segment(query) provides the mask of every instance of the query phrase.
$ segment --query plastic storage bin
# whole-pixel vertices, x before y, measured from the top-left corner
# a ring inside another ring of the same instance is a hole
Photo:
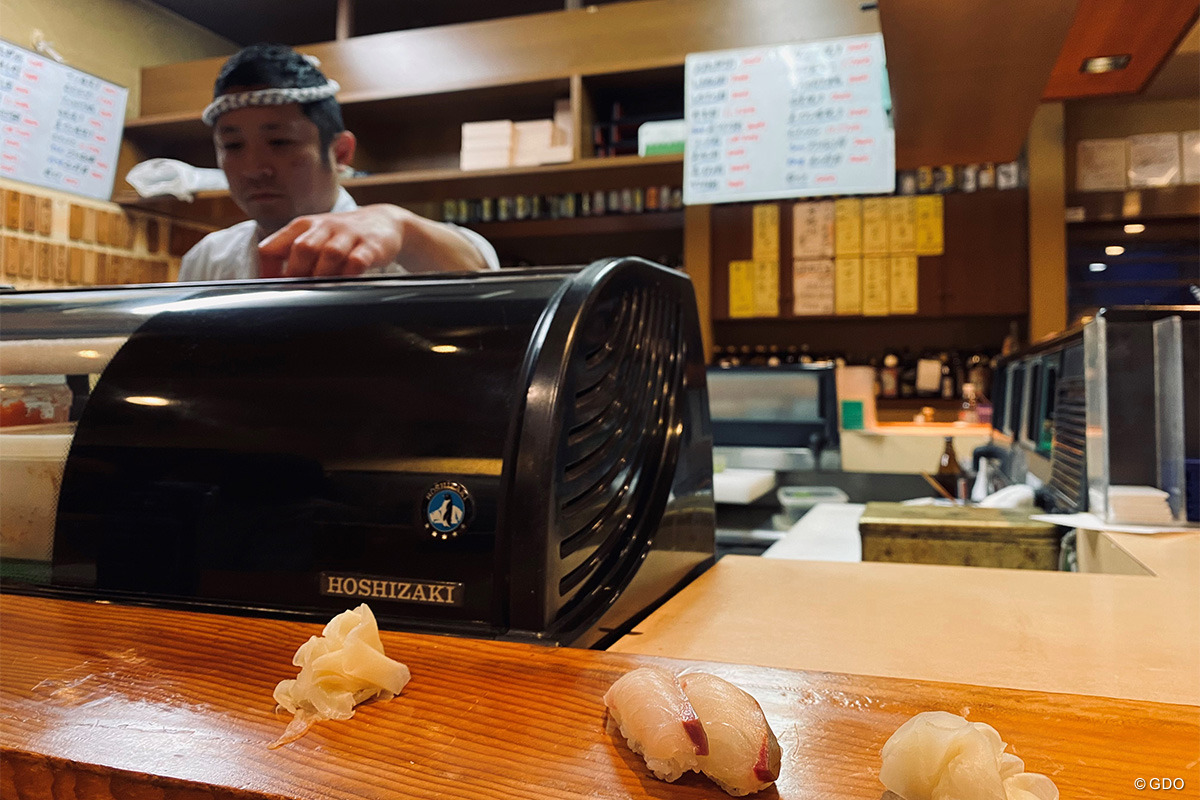
[[[782,520],[794,525],[806,512],[819,503],[845,503],[850,499],[845,492],[835,487],[823,486],[783,486],[778,489],[777,497],[783,509]]]
[[[22,375],[18,376],[0,376],[0,427],[14,427],[53,423],[67,423],[73,397],[64,375]]]

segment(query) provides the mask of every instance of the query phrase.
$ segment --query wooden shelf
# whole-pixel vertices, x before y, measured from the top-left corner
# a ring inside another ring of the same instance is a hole
[[[342,184],[360,204],[382,202],[405,203],[524,194],[557,194],[570,192],[668,185],[679,186],[682,180],[682,155],[585,159],[561,164],[467,172],[456,169],[419,170],[379,174],[347,179]],[[226,225],[246,219],[225,190],[197,192],[195,202],[189,203],[167,196],[144,198],[131,191],[114,193],[113,200],[122,206],[215,225]],[[682,226],[682,212],[648,213],[644,215],[618,215],[590,218],[596,220],[596,232],[604,232],[611,223],[602,220],[623,220],[635,230],[662,229]],[[652,222],[627,222],[642,216],[665,218]],[[546,220],[523,222],[552,222]]]
[[[1200,214],[1200,185],[1185,185],[1131,189],[1123,191],[1069,192],[1066,199],[1069,223],[1078,223],[1196,217]]]
[[[139,195],[133,190],[113,192],[112,200],[127,209],[147,212],[216,227],[225,227],[245,220],[246,216],[242,212],[235,204],[227,191],[205,191],[196,193],[195,199],[189,203],[167,195],[146,198]]]
[[[680,231],[683,227],[683,211],[670,211],[666,212],[647,212],[639,214],[615,214],[569,218],[528,220],[482,223],[472,223],[467,226],[493,241],[505,239],[562,236],[589,236],[613,234],[623,235],[636,232],[653,231]]]
[[[660,185],[681,186],[684,157],[676,155],[642,157],[632,156],[586,159],[559,164],[466,172],[456,169],[416,170],[372,175],[348,179],[343,184],[359,203],[380,202],[437,201],[448,199],[490,197],[520,194],[557,194],[587,190],[604,190]]]
[[[962,406],[962,398],[949,398],[921,396],[899,397],[886,397],[880,396],[876,398],[876,402],[879,407],[888,409],[919,408],[923,406],[929,406],[939,410],[957,409]]]

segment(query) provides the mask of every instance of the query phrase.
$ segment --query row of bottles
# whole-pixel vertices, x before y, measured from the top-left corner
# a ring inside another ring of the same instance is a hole
[[[443,200],[441,221],[458,224],[466,224],[545,219],[562,219],[619,214],[638,214],[682,210],[682,188],[665,185],[549,195],[521,195],[479,198],[460,198]]]
[[[868,363],[876,369],[876,394],[879,398],[925,400],[932,399],[969,401],[972,407],[988,402],[993,372],[999,354],[985,351],[928,350],[917,352],[906,349],[888,350],[880,357],[870,359]],[[755,367],[771,367],[793,364],[826,363],[847,364],[846,354],[838,352],[816,352],[807,345],[760,345],[718,346],[714,348],[713,365],[723,368],[748,366]],[[964,421],[980,421],[972,410]]]
[[[846,358],[840,354],[815,356],[807,344],[782,346],[778,345],[762,345],[718,346],[714,348],[713,365],[723,368],[746,366],[768,366],[773,367],[785,364],[802,364],[833,361],[844,364]]]
[[[877,371],[877,396],[884,398],[938,398],[946,400],[960,398],[966,386],[971,386],[976,394],[988,395],[996,356],[984,352],[926,351],[916,354],[906,349],[889,351],[879,360],[871,359]]]

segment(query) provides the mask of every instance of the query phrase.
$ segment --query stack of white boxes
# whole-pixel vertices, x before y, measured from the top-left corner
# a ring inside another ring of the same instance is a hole
[[[1156,525],[1171,525],[1174,519],[1169,503],[1169,496],[1168,492],[1149,486],[1110,486],[1108,492],[1108,522],[1117,523]]]
[[[516,135],[514,123],[510,120],[496,120],[492,121],[464,123],[462,127],[462,144],[460,154],[460,168],[465,171],[507,168],[512,165]]]
[[[572,126],[569,100],[561,100],[556,103],[554,118],[516,122],[504,120],[464,123],[462,127],[462,146],[460,156],[460,167],[463,171],[496,169],[514,166],[532,166],[570,161],[572,157],[571,134]]]
[[[518,122],[514,124],[516,136],[513,166],[533,166],[545,163],[544,158],[549,150],[553,139],[554,125],[553,121],[548,119]]]

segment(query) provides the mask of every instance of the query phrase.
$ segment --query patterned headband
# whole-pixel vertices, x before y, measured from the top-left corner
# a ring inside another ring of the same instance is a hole
[[[270,88],[223,95],[215,99],[202,112],[202,121],[211,127],[222,114],[249,106],[269,106],[296,103],[309,103],[332,97],[339,91],[340,87],[336,81],[327,78],[327,83],[320,86],[297,88]]]

